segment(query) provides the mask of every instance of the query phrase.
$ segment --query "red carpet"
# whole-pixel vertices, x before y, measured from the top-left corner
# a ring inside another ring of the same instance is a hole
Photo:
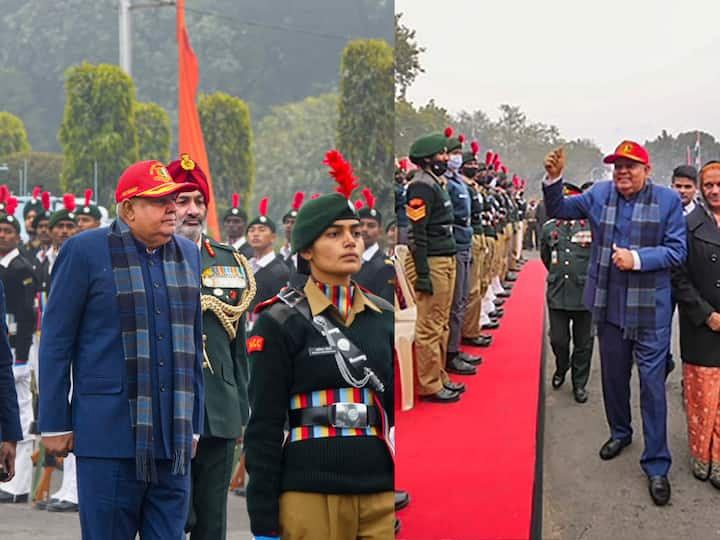
[[[468,350],[483,356],[483,362],[475,376],[450,376],[454,380],[464,382],[468,388],[460,401],[451,405],[431,404],[417,401],[414,409],[405,413],[396,413],[397,439],[396,486],[411,493],[411,505],[398,513],[402,526],[398,539],[404,540],[527,540],[530,536],[536,455],[536,435],[544,308],[544,280],[546,272],[539,259],[525,264],[505,306],[505,314],[489,348]]]

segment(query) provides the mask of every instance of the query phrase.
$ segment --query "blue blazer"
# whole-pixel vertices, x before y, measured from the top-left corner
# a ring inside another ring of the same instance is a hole
[[[670,269],[685,262],[687,253],[686,228],[681,201],[677,193],[666,187],[654,184],[654,188],[660,209],[660,217],[661,221],[655,246],[642,248],[637,250],[641,263],[641,271],[654,273],[657,291],[656,302],[656,329],[669,326],[672,316],[671,288]],[[543,184],[544,200],[548,217],[564,219],[588,219],[593,236],[592,251],[583,299],[585,307],[592,310],[597,283],[599,264],[602,213],[615,186],[611,180],[597,183],[589,190],[579,195],[564,198],[562,188],[562,180],[549,185]]]
[[[43,316],[39,363],[39,428],[42,433],[74,431],[75,454],[82,457],[135,458],[135,438],[131,424],[127,388],[127,371],[122,342],[116,291],[108,241],[109,228],[105,227],[81,233],[67,240],[62,246],[52,272],[52,284],[46,310]],[[176,241],[197,277],[198,289],[195,330],[196,358],[194,373],[194,390],[193,433],[202,433],[203,414],[202,335],[202,316],[199,293],[200,273],[200,255],[197,246],[185,238],[175,236]],[[73,384],[72,404],[68,403],[71,372]],[[162,418],[163,425],[172,425],[172,418]],[[162,399],[172,399],[172,392],[165,392]]]
[[[21,441],[23,437],[19,415],[19,410],[12,367],[14,362],[8,339],[8,329],[6,323],[6,314],[4,288],[0,280],[0,441]]]

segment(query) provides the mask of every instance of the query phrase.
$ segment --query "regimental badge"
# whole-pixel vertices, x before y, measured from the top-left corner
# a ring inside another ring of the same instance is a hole
[[[153,180],[163,183],[173,182],[172,178],[167,170],[165,166],[158,162],[154,162],[150,167],[149,173]]]
[[[244,271],[241,267],[233,266],[212,266],[205,269],[202,274],[202,282],[205,287],[216,289],[242,289],[247,287],[247,280]]]
[[[195,169],[195,164],[194,162],[187,153],[183,153],[182,155],[181,153],[181,168],[186,171],[191,171]]]
[[[247,340],[246,347],[248,353],[257,352],[261,352],[264,348],[264,341],[265,341],[263,336],[252,336]]]

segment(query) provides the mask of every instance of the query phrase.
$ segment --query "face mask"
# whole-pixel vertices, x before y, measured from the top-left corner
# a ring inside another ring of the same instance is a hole
[[[463,169],[463,173],[466,177],[471,179],[475,177],[478,171],[478,167],[464,167]]]
[[[456,154],[450,156],[446,167],[453,171],[457,171],[462,165],[462,155]]]
[[[430,162],[432,172],[437,176],[441,176],[446,172],[447,168],[447,162],[442,160],[434,160]]]

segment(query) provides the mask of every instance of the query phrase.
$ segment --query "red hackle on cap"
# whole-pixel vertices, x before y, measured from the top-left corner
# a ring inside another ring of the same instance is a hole
[[[361,200],[356,200],[354,205],[357,211],[363,208],[364,206],[363,201]]]
[[[364,188],[362,191],[363,198],[364,197],[368,207],[371,209],[375,208],[376,199],[369,188]]]
[[[46,191],[42,193],[41,198],[42,207],[43,207],[45,211],[49,211],[50,209],[51,204],[50,199],[50,193]]]
[[[237,193],[233,193],[232,196],[232,208],[233,208],[237,209],[239,205],[239,194]]]
[[[35,186],[33,190],[32,198],[36,201],[40,196],[42,190],[41,190],[40,186]]]
[[[486,166],[490,166],[492,164],[493,160],[493,155],[494,155],[491,151],[487,151],[489,152],[486,152],[485,162]]]
[[[444,131],[444,133],[445,137],[449,138],[452,137],[453,133],[453,128],[451,127],[446,127]]]
[[[502,172],[506,174],[507,174],[508,170],[508,168],[504,165],[502,165],[501,168]]]
[[[91,203],[91,201],[93,194],[93,190],[91,189],[86,189],[85,192],[85,198],[84,205],[85,207],[89,207]]]
[[[64,194],[63,197],[63,204],[65,209],[69,212],[73,212],[76,208],[75,196],[72,194]]]
[[[267,217],[267,213],[269,200],[268,197],[265,197],[260,200],[259,205],[259,212],[260,216],[262,216]]]
[[[294,194],[292,205],[292,209],[296,211],[298,211],[300,208],[303,202],[305,197],[305,193],[299,191]]]
[[[350,163],[345,160],[340,152],[334,149],[327,152],[323,161],[324,164],[328,165],[330,169],[329,173],[335,180],[339,186],[335,191],[343,195],[349,200],[353,192],[358,186],[356,179],[353,175],[354,171]]]
[[[472,141],[471,144],[471,151],[474,155],[478,154],[480,150],[480,146],[478,142],[476,141]]]
[[[458,139],[461,144],[465,142],[466,138],[464,134],[460,134],[458,137]]]
[[[6,185],[0,185],[0,203],[4,203],[6,202],[9,195],[9,191]]]
[[[14,214],[17,208],[18,204],[18,199],[15,197],[10,196],[7,198],[6,205],[6,210],[5,210],[7,214],[12,215]]]

